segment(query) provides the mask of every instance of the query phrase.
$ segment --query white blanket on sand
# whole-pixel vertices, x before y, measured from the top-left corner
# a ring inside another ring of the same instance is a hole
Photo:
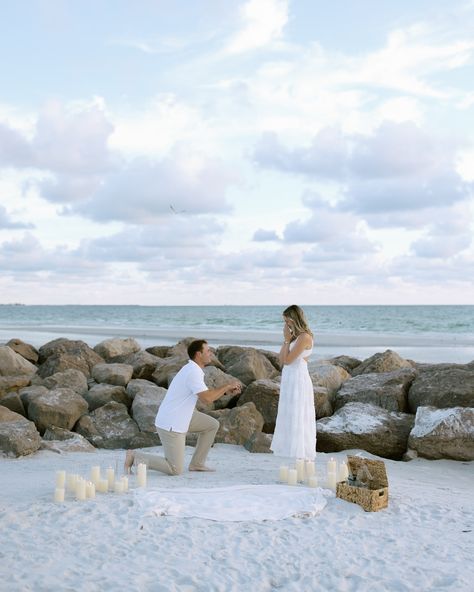
[[[298,487],[281,485],[237,485],[228,487],[206,488],[182,488],[145,490],[141,489],[135,490],[135,500],[140,509],[147,515],[162,516],[174,516],[184,518],[200,518],[217,521],[253,521],[278,520],[293,516],[314,516],[320,513],[326,505],[325,496],[333,495],[331,492],[317,488]]]

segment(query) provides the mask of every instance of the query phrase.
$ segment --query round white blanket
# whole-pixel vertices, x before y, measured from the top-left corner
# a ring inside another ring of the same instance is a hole
[[[135,490],[135,500],[140,509],[147,515],[175,516],[185,518],[194,517],[217,521],[251,521],[278,520],[294,516],[314,516],[320,513],[327,503],[324,496],[333,496],[332,492],[318,488],[313,488],[278,485],[237,485],[226,487],[208,488],[142,489]]]

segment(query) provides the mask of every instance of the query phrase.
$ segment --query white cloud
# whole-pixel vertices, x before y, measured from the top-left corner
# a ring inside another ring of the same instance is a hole
[[[227,53],[241,53],[257,49],[262,48],[280,39],[282,36],[284,28],[288,20],[288,0],[248,0],[242,7],[240,11],[242,23],[242,27],[233,37],[229,42],[226,48]]]

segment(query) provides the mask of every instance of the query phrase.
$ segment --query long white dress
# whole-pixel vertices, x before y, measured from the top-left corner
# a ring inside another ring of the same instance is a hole
[[[313,387],[308,370],[308,365],[304,358],[308,358],[312,352],[312,348],[300,353],[298,357],[290,364],[283,366],[276,424],[271,446],[271,450],[278,456],[290,458],[297,458],[311,460],[315,459],[316,437],[316,424]],[[290,345],[290,350],[295,342]]]

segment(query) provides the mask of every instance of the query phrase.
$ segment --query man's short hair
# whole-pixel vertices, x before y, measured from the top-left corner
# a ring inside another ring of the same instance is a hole
[[[207,344],[207,341],[203,339],[198,339],[200,340],[195,340],[190,343],[187,349],[187,351],[188,355],[191,360],[194,360],[195,355],[202,350],[204,344]]]

